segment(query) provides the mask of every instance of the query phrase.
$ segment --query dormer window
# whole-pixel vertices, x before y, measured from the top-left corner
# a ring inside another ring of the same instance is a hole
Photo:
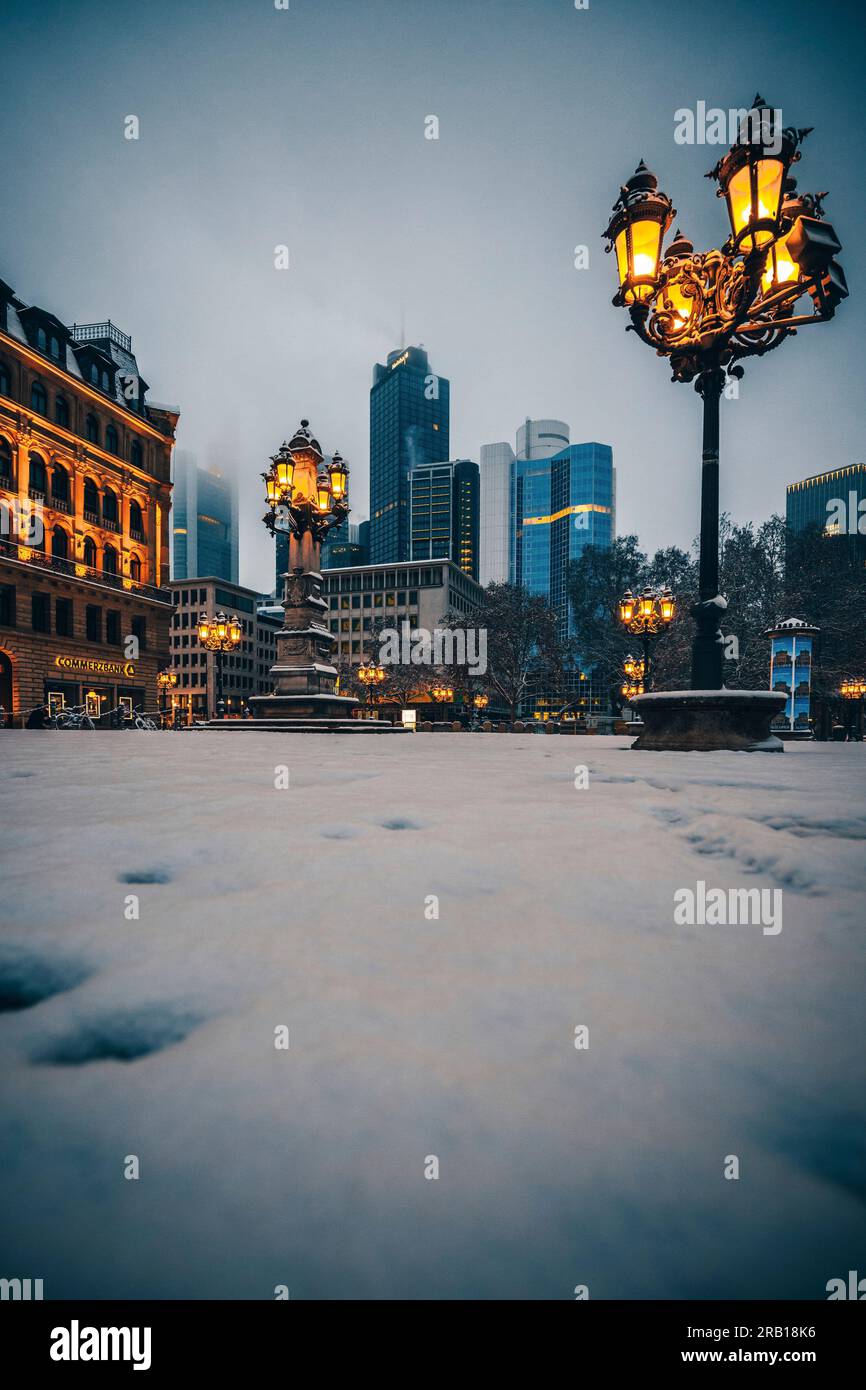
[[[45,352],[47,351],[47,336],[44,328],[40,327],[37,331],[37,346],[40,351]]]
[[[61,355],[61,349],[59,339],[53,335],[50,340],[50,350],[51,356],[57,360],[59,360]]]
[[[90,375],[92,383],[98,386],[99,380],[99,371],[96,363],[91,363]]]
[[[103,370],[101,380],[102,390],[107,393],[110,388],[110,379],[107,371]]]

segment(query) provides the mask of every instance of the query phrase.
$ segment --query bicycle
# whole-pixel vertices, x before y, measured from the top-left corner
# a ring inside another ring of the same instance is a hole
[[[87,729],[91,731],[95,731],[95,725],[84,704],[80,706],[63,706],[58,709],[50,722],[50,726],[59,729]]]
[[[135,729],[147,731],[158,731],[158,724],[146,713],[137,708],[133,712],[133,722]]]

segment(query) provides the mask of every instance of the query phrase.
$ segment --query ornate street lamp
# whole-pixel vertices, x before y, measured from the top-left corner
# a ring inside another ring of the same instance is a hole
[[[276,635],[276,663],[271,669],[273,693],[251,697],[248,703],[254,719],[295,726],[314,720],[328,722],[320,727],[344,727],[358,704],[357,698],[336,694],[337,672],[332,662],[332,651],[337,639],[327,628],[328,602],[322,597],[321,546],[329,531],[348,517],[348,465],[337,452],[326,466],[320,443],[310,433],[308,420],[303,419],[291,440],[283,444],[271,460],[271,468],[262,474],[268,510],[262,520],[272,535],[281,532],[288,535],[289,557],[283,592],[284,626]]]
[[[798,195],[789,169],[798,159],[808,128],[781,128],[777,112],[757,96],[732,147],[707,176],[717,181],[728,210],[731,235],[721,248],[698,253],[679,231],[662,257],[660,245],[676,213],[643,161],[620,193],[604,237],[616,256],[619,287],[612,303],[628,308],[631,330],[670,362],[673,381],[693,382],[703,401],[703,431],[699,599],[693,611],[697,629],[693,645],[691,691],[646,695],[642,711],[647,730],[635,747],[780,748],[768,730],[780,697],[769,692],[726,694],[722,686],[724,640],[720,624],[726,605],[719,588],[719,404],[727,379],[744,375],[740,360],[770,352],[804,325],[830,320],[847,291],[844,273],[835,258],[841,247],[832,227],[823,218],[822,195]]]
[[[215,618],[209,618],[203,612],[197,626],[199,640],[206,649],[216,654],[217,689],[216,718],[223,719],[225,714],[225,704],[223,698],[223,659],[225,653],[235,651],[242,640],[242,628],[237,618],[228,618],[224,612],[220,611]]]
[[[176,672],[165,667],[157,673],[157,682],[160,699],[160,711],[163,724],[164,724],[167,711],[167,699],[168,691],[176,686],[178,682],[178,677]]]
[[[854,737],[858,742],[863,740],[863,702],[866,695],[866,680],[849,678],[840,683],[839,692],[845,704],[845,731],[846,739],[851,739],[852,724],[856,730]]]
[[[650,641],[670,626],[676,614],[676,602],[670,587],[666,585],[660,589],[646,586],[637,598],[627,589],[619,603],[619,619],[628,632],[642,638],[643,654],[640,675],[648,690],[650,686]],[[633,661],[632,657],[628,657],[626,662]],[[626,675],[630,674],[626,664]]]
[[[358,678],[364,686],[366,691],[368,707],[371,711],[373,702],[373,688],[382,684],[386,678],[386,673],[383,667],[367,659],[360,664],[357,671]]]
[[[621,694],[629,704],[638,696],[644,694],[645,690],[644,678],[646,669],[645,660],[637,660],[630,654],[624,659],[623,666],[625,680],[621,687]]]

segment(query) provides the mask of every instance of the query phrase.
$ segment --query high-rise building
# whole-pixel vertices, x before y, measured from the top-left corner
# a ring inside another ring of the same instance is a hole
[[[238,582],[238,491],[236,479],[198,467],[195,455],[187,450],[177,450],[175,456],[172,519],[172,578],[181,580],[203,576],[215,576],[233,584]]]
[[[448,462],[419,465],[410,472],[410,560],[450,558],[464,573],[477,580],[479,559],[479,466],[470,460],[457,460]]]
[[[179,411],[151,400],[128,337],[109,321],[68,326],[46,309],[23,302],[8,284],[0,280],[0,706],[18,723],[36,706],[86,705],[91,716],[99,718],[118,706],[157,708],[157,671],[167,658],[171,599],[168,591],[171,454]]]
[[[606,546],[613,540],[614,495],[612,449],[595,442],[571,445],[550,457],[537,459],[517,459],[512,466],[511,514],[512,526],[511,581],[545,597],[556,614],[562,636],[569,634],[571,623],[568,593],[568,568],[587,545]]]
[[[408,347],[389,353],[385,364],[375,365],[370,398],[370,491],[371,525],[370,558],[373,564],[408,561],[411,547],[409,503],[409,473],[413,467],[450,457],[450,388],[448,380],[431,372],[427,352],[419,347]]]
[[[514,448],[505,441],[482,446],[480,453],[480,545],[479,578],[484,587],[493,582],[499,583],[508,581],[511,565],[511,495],[512,465],[515,459]],[[568,424],[558,420],[531,420],[527,418],[517,432],[517,458],[536,460],[549,457],[568,445],[570,436]]]
[[[789,535],[801,534],[808,526],[817,526],[827,535],[847,540],[851,562],[859,565],[866,564],[866,465],[860,463],[812,476],[788,485],[786,495],[786,522]]]

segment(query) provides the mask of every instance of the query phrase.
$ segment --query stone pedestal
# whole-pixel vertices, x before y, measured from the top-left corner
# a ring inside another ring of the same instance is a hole
[[[783,743],[770,730],[771,722],[785,705],[786,695],[771,691],[720,690],[672,691],[645,694],[634,699],[632,706],[643,722],[643,728],[633,745],[633,749],[657,751],[783,751]]]

